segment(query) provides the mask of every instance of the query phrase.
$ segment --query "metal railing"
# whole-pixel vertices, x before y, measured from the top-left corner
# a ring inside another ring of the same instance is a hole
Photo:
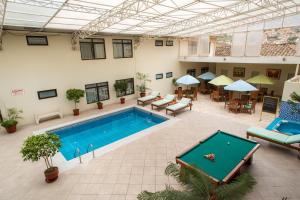
[[[74,156],[75,158],[78,157],[81,164],[82,162],[80,150],[77,146],[74,153]]]
[[[87,148],[87,152],[88,154],[91,150],[92,152],[93,158],[95,158],[94,148],[93,144],[89,144]]]

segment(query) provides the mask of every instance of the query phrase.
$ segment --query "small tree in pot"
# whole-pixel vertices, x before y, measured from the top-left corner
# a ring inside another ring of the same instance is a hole
[[[100,101],[98,101],[97,104],[98,109],[103,109],[103,103]]]
[[[80,115],[79,114],[79,109],[77,107],[77,103],[81,102],[80,101],[80,98],[84,97],[84,91],[80,89],[70,89],[66,91],[66,96],[69,101],[74,101],[75,105],[75,109],[73,109],[73,112],[74,116]]]
[[[43,133],[45,134],[36,135],[28,137],[25,141],[22,147],[21,152],[24,161],[31,160],[29,161],[35,162],[42,158],[44,159],[47,168],[44,172],[45,176],[45,181],[48,183],[55,181],[58,177],[59,172],[58,167],[53,166],[51,157],[52,157],[58,152],[61,145],[60,139],[57,135],[50,133]]]
[[[114,85],[115,90],[117,93],[117,97],[121,97],[120,100],[121,104],[124,104],[125,103],[125,99],[124,97],[126,93],[127,87],[127,83],[124,81],[117,81]]]
[[[146,82],[151,82],[151,81],[148,76],[148,75],[138,72],[136,73],[136,77],[140,84],[136,86],[139,92],[140,92],[140,96],[143,97],[146,95],[146,90],[148,89],[146,85],[148,83]]]
[[[20,110],[16,109],[18,108],[11,108],[7,110],[7,112],[8,118],[7,118],[3,120],[5,121],[1,122],[1,126],[5,128],[7,132],[8,133],[12,133],[16,132],[17,126],[16,128],[18,121],[16,120],[21,119],[20,114],[24,111]]]

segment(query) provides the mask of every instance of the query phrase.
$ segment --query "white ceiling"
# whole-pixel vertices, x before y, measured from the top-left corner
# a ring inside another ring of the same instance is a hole
[[[218,33],[224,31],[232,31],[238,27],[250,24],[257,24],[265,28],[265,21],[276,20],[283,25],[296,24],[300,25],[300,17],[295,15],[300,14],[300,0],[197,0],[7,0],[4,18],[4,26],[31,27],[43,29],[53,29],[72,30],[79,34],[79,36],[84,37],[100,32],[123,34],[134,34],[168,36],[183,36],[187,37],[209,33]],[[278,17],[283,18],[285,20],[275,19]]]

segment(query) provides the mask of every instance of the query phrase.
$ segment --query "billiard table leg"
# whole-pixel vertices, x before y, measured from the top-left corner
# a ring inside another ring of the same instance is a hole
[[[245,164],[247,165],[251,165],[253,161],[253,156],[251,156],[246,162]]]

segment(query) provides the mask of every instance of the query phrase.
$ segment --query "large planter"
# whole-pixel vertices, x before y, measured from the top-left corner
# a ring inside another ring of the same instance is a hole
[[[173,92],[177,95],[178,94],[178,90],[177,89]]]
[[[146,93],[144,92],[140,92],[140,97],[145,97],[146,95]]]
[[[73,112],[74,116],[78,116],[80,112],[79,113],[79,109],[73,109]]]
[[[122,104],[126,103],[125,102],[125,98],[121,97],[123,98],[120,98],[121,105]]]
[[[45,181],[48,183],[51,183],[57,180],[59,173],[58,167],[53,167],[46,169],[44,172],[45,177]]]
[[[6,127],[5,128],[8,134],[9,133],[15,133],[17,129],[17,125],[12,125],[14,126]]]

